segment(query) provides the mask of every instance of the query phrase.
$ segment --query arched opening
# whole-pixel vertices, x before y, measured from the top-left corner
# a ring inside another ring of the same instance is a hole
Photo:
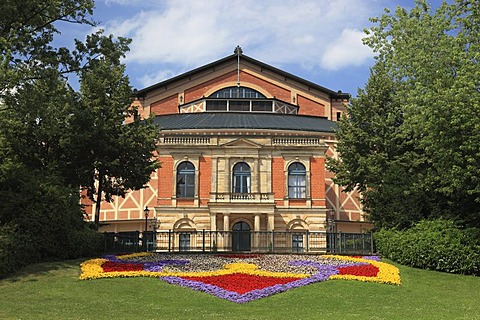
[[[304,165],[298,162],[295,162],[289,166],[288,171],[288,194],[289,198],[294,199],[302,199],[306,198],[306,169]]]
[[[234,193],[251,193],[251,171],[249,165],[243,162],[238,162],[233,168],[232,191]]]
[[[176,186],[176,198],[193,198],[195,193],[195,170],[194,166],[191,162],[185,161],[178,165],[177,169]]]
[[[234,223],[232,230],[232,251],[251,251],[251,245],[250,226],[245,222],[240,222]]]

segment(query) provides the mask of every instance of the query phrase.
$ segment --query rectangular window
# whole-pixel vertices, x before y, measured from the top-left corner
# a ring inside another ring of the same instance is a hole
[[[270,101],[252,101],[252,111],[253,111],[262,112],[260,111],[268,112],[272,112],[272,102]]]
[[[230,100],[229,103],[229,111],[250,111],[250,101],[246,101]]]
[[[293,234],[292,237],[292,251],[296,253],[300,253],[304,251],[303,246],[303,234]]]
[[[227,101],[225,100],[207,100],[206,103],[206,111],[226,111],[227,109]]]
[[[235,175],[237,176],[233,176],[234,181],[233,182],[233,193],[250,193],[251,183],[251,177],[248,175]]]
[[[190,198],[194,197],[195,185],[195,175],[191,174],[185,176],[186,180],[185,193],[184,197],[186,197]]]
[[[190,234],[186,233],[182,233],[178,236],[180,236],[179,241],[179,250],[182,251],[189,251],[190,249]]]
[[[306,198],[306,185],[305,176],[300,176],[293,175],[289,176],[288,188],[289,198],[297,198],[302,199]]]
[[[337,112],[337,121],[340,121],[341,119],[342,113],[341,112]]]

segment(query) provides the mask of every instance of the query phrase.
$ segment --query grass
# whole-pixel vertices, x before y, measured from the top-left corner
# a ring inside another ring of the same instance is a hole
[[[402,286],[341,280],[331,280],[295,289],[266,298],[240,305],[203,293],[167,284],[157,279],[149,278],[122,278],[79,281],[81,259],[63,262],[34,264],[7,278],[0,281],[0,319],[219,319],[372,319],[480,319],[480,277],[456,275],[415,269],[397,265],[401,270]]]

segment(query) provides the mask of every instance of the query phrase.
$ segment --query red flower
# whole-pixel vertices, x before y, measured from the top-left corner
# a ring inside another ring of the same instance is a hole
[[[341,275],[352,275],[359,276],[372,277],[376,277],[379,271],[379,268],[370,264],[366,264],[368,265],[352,266],[342,267],[338,268],[339,272],[338,274]]]
[[[279,284],[284,284],[301,279],[302,278],[291,277],[285,278],[261,276],[236,273],[234,274],[216,276],[194,277],[193,276],[187,277],[181,277],[182,279],[200,282],[219,287],[228,291],[236,292],[242,294],[258,289],[262,289],[268,287]]]
[[[108,261],[104,263],[101,266],[104,272],[115,272],[134,271],[139,271],[143,270],[143,264],[133,263],[121,263]]]

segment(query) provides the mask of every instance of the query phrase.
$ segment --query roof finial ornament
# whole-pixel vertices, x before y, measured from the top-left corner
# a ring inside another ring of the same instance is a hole
[[[243,51],[239,45],[237,45],[233,53],[237,55],[237,96],[239,99],[240,95],[240,84],[241,86],[240,77],[240,56],[243,52]]]
[[[234,54],[239,55],[240,55],[244,52],[243,51],[239,45],[237,45],[234,51]]]

